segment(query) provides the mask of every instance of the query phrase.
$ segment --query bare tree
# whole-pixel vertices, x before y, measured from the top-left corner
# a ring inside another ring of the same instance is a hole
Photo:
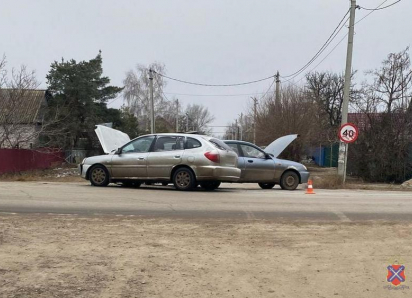
[[[399,109],[403,110],[407,109],[410,102],[408,99],[408,91],[411,90],[412,78],[412,73],[410,66],[409,47],[398,53],[392,53],[388,55],[387,59],[384,60],[380,69],[368,72],[368,73],[374,77],[374,82],[366,90],[369,96],[383,105],[384,110],[390,113],[393,110]]]
[[[209,134],[211,133],[211,129],[207,126],[215,119],[214,117],[207,108],[201,105],[195,104],[189,104],[186,108],[185,113],[188,129],[200,132],[200,133]]]
[[[154,101],[156,118],[162,119],[162,124],[167,124],[172,127],[175,120],[175,108],[171,102],[164,98],[163,89],[167,83],[164,80],[159,74],[163,74],[165,71],[165,65],[158,63],[153,63],[148,66],[138,64],[134,70],[130,70],[126,73],[126,77],[123,82],[124,86],[123,96],[132,113],[138,118],[140,127],[145,131],[149,131],[150,123],[150,92],[149,69],[154,70]],[[160,123],[155,125],[161,125]]]
[[[350,170],[354,173],[369,181],[393,182],[400,182],[411,177],[412,165],[409,152],[412,144],[412,112],[410,108],[411,99],[412,71],[410,64],[408,49],[401,52],[389,54],[379,69],[367,72],[372,78],[372,83],[364,82],[360,99],[357,104],[357,117],[356,121],[361,130],[358,141],[350,149],[349,156],[352,166]]]

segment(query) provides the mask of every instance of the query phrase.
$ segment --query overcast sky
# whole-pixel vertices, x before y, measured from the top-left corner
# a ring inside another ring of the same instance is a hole
[[[121,86],[126,72],[138,63],[146,65],[154,61],[165,63],[168,76],[196,82],[216,84],[238,83],[267,77],[279,70],[281,75],[291,74],[306,64],[327,39],[350,6],[349,0],[179,0],[119,0],[115,1],[93,0],[54,1],[50,0],[0,0],[0,53],[6,53],[9,68],[24,64],[36,71],[42,87],[46,87],[45,77],[53,60],[67,59],[90,60],[102,49],[104,74],[110,77],[112,84]],[[412,0],[403,0],[391,8],[376,11],[355,26],[353,68],[359,70],[358,80],[362,79],[363,71],[378,67],[388,53],[400,51],[412,43]],[[251,100],[249,94],[259,94],[267,90],[271,82],[267,81],[247,86],[226,88],[193,86],[169,81],[165,90],[168,97],[173,98],[174,94],[195,94],[206,95],[229,94],[248,94],[230,97],[218,96],[177,96],[183,103],[200,103],[208,107],[216,118],[214,125],[225,125],[246,109]],[[345,66],[346,38],[316,70],[343,71]],[[358,5],[374,8],[385,0],[358,0]],[[322,59],[347,32],[345,27],[318,61]],[[366,15],[368,11],[356,10],[356,20]],[[119,107],[122,103],[122,97],[110,106]],[[388,0],[384,6],[396,1]],[[315,62],[310,69],[319,63]]]

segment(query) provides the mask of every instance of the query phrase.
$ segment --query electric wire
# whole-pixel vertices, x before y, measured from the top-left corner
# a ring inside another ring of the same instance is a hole
[[[241,94],[191,94],[181,93],[165,92],[165,94],[173,95],[178,96],[183,96],[202,97],[232,97],[249,96],[260,95],[266,93],[264,92],[253,93],[243,94],[245,93]]]
[[[386,0],[384,1],[373,10],[372,10],[367,14],[359,20],[356,23],[355,21],[355,25],[357,24],[369,16],[374,12],[379,9],[382,5],[386,3],[389,0]]]
[[[267,90],[261,97],[262,100],[268,93],[272,88],[274,84],[276,81],[276,79],[274,79],[271,84]]]
[[[294,83],[290,82],[308,68],[326,49],[344,27],[349,18],[346,18],[350,11],[349,9],[339,23],[332,33],[316,54],[312,58],[312,59],[296,72],[286,76],[279,76],[282,78],[291,78],[285,81],[294,84]],[[256,80],[246,82],[230,84],[211,84],[192,82],[171,77],[165,75],[152,70],[155,73],[164,78],[182,83],[200,86],[213,87],[228,87],[246,85],[261,82],[275,77],[274,75]],[[261,98],[264,98],[271,89],[275,82],[275,78],[266,92],[246,94],[193,94],[171,93],[166,93],[171,95],[188,96],[211,97],[230,97],[241,96],[262,95]],[[356,6],[362,9],[371,11],[366,15],[355,23],[356,24],[363,20],[375,11],[388,8],[402,1],[400,0],[396,1],[393,3],[383,7],[380,7],[389,0],[385,0],[375,8],[367,8],[360,6]],[[308,72],[310,72],[314,70],[329,57],[329,56],[342,42],[348,34],[348,32],[317,65]],[[161,91],[165,100],[170,101],[163,90],[161,87]],[[107,103],[108,106],[122,97],[118,97]],[[304,77],[304,76],[297,81],[300,82]]]
[[[332,49],[316,66],[309,71],[310,72],[312,72],[314,70],[330,56],[330,55],[343,41],[348,35],[348,33],[346,33],[342,38]],[[371,10],[373,10],[355,23],[356,24],[360,22],[370,15],[372,13],[377,10],[380,10],[379,6],[380,7],[381,6],[389,0],[386,0],[383,2],[374,9],[369,9]],[[389,7],[401,1],[402,0],[399,0],[387,6],[383,7],[381,9]],[[296,83],[300,82],[301,80],[305,78],[305,76],[304,76],[300,78]],[[291,82],[289,80],[285,82],[289,82],[297,86],[295,83]],[[363,8],[363,9],[365,8],[361,7],[359,8]]]
[[[188,81],[174,78],[170,77],[152,70],[152,71],[160,76],[170,80],[176,81],[182,83],[193,85],[209,87],[231,87],[236,86],[247,85],[251,84],[256,83],[270,79],[274,77],[274,75],[273,75],[263,78],[257,80],[239,83],[229,84],[211,84],[192,82]]]
[[[117,96],[117,97],[106,104],[106,106],[107,106],[113,103],[119,99],[121,98],[121,96]]]
[[[301,68],[297,71],[289,75],[283,76],[282,77],[282,78],[286,78],[293,77],[300,74],[302,72],[312,64],[322,53],[334,39],[337,35],[342,29],[344,25],[347,21],[348,19],[347,17],[350,11],[350,9],[349,9],[340,21],[338,25],[326,41],[314,56]]]
[[[367,8],[360,6],[358,7],[365,10],[372,11],[382,10],[390,7],[400,2],[402,0],[399,0],[394,2],[393,3],[383,7],[379,7],[379,6],[376,8]],[[380,5],[381,6],[383,3]],[[385,2],[387,2],[386,0]]]

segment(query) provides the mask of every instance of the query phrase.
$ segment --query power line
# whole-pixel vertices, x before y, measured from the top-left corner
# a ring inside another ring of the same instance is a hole
[[[271,89],[276,81],[276,80],[275,78],[267,90],[261,97],[262,98],[264,98],[268,93]]]
[[[316,66],[309,71],[310,72],[312,72],[314,70],[329,57],[332,52],[341,44],[346,37],[347,37],[348,33],[346,33],[342,38],[332,49]],[[386,0],[383,2],[374,9],[371,9],[372,11],[362,18],[355,23],[356,24],[360,22],[367,17],[376,10],[378,10],[386,8],[391,6],[401,1],[401,0],[395,2],[387,6],[380,8],[378,8],[384,4],[384,3],[388,1],[389,0]],[[296,83],[300,82],[304,77],[303,75],[303,77],[299,79]],[[291,82],[290,83],[297,85],[295,83]],[[360,7],[361,8],[365,9],[366,8]],[[290,80],[289,80],[285,82],[289,82]]]
[[[264,94],[265,92],[252,93],[246,94],[191,94],[167,92],[165,94],[181,96],[185,96],[202,97],[225,97],[250,96]]]
[[[374,9],[367,14],[359,20],[356,23],[355,21],[355,25],[357,24],[366,18],[370,15],[377,10],[379,10],[380,7],[388,1],[389,0],[386,0],[384,1]]]
[[[108,103],[107,102],[106,106],[111,104],[121,98],[121,96],[119,96],[117,97]]]
[[[170,80],[176,81],[182,83],[193,85],[209,87],[229,87],[245,85],[251,84],[267,80],[274,77],[274,75],[260,79],[252,81],[239,83],[229,84],[212,84],[200,83],[192,82],[174,78],[158,73],[155,70],[154,72],[160,76]]]
[[[334,50],[343,42],[346,37],[347,37],[348,33],[343,36],[343,37],[332,49],[316,66],[309,71],[309,73],[316,69],[321,63],[325,61]],[[306,76],[302,76],[296,83],[297,83],[301,81]],[[296,84],[294,85],[298,86]],[[292,83],[291,81],[290,83]]]
[[[379,7],[384,4],[382,3],[381,5],[376,8],[367,8],[360,6],[358,6],[362,9],[372,11],[382,10],[390,7],[400,2],[402,0],[397,0],[399,1],[396,1],[393,3],[383,7]],[[387,2],[386,0],[384,3]]]
[[[302,72],[314,62],[319,56],[328,46],[342,29],[347,20],[347,15],[349,14],[350,10],[348,10],[340,21],[338,25],[326,41],[315,55],[311,58],[309,62],[308,62],[301,68],[297,71],[291,74],[286,76],[282,76],[282,78],[296,77],[298,75]]]

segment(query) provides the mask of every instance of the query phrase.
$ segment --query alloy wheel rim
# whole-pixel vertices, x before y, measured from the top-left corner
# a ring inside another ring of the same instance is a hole
[[[184,188],[188,186],[189,186],[190,182],[190,177],[189,173],[185,172],[179,172],[176,177],[176,182],[179,186]]]
[[[92,174],[92,178],[95,183],[100,184],[104,182],[106,178],[106,174],[104,170],[100,168],[96,168],[98,169],[93,170]]]

